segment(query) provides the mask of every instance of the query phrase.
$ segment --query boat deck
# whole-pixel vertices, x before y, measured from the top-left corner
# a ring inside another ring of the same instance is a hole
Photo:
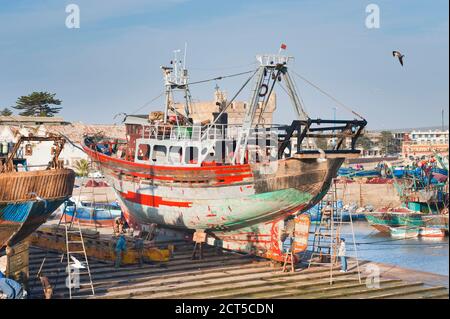
[[[348,273],[340,273],[337,266],[333,274],[334,284],[329,285],[330,268],[321,266],[297,269],[294,273],[282,272],[279,265],[275,266],[266,260],[226,251],[218,254],[216,248],[205,246],[203,260],[191,260],[193,246],[189,243],[178,242],[171,262],[124,266],[116,270],[110,262],[102,262],[90,259],[90,266],[96,293],[95,297],[89,297],[89,288],[83,285],[85,281],[81,278],[81,289],[72,294],[78,298],[99,298],[104,299],[119,298],[158,298],[163,299],[206,298],[365,298],[448,298],[448,277],[407,270],[397,267],[378,264],[381,271],[380,288],[368,288],[365,283],[365,278],[363,273],[362,283],[359,284],[355,263],[350,260]],[[49,253],[43,271],[54,288],[54,298],[68,298],[68,290],[65,285],[65,263],[60,263],[60,253]],[[42,288],[36,274],[45,255],[46,250],[30,247],[30,287],[33,298],[43,298]],[[363,261],[361,269],[365,269]]]

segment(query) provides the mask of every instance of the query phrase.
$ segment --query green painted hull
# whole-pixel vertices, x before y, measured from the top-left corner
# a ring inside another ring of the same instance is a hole
[[[415,227],[419,227],[424,225],[424,221],[420,215],[412,214],[414,215],[406,214],[392,214],[384,213],[382,214],[366,214],[366,218],[370,225],[375,226],[384,226],[395,227],[404,226]]]

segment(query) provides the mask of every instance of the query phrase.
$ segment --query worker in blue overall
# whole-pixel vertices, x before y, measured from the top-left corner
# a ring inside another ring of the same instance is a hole
[[[119,268],[121,265],[122,259],[122,255],[126,250],[126,240],[124,235],[122,234],[121,234],[116,244],[115,251],[116,255],[115,268]]]

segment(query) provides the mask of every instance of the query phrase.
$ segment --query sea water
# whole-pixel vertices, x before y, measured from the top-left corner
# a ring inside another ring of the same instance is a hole
[[[373,228],[365,221],[359,221],[353,223],[357,253],[359,259],[389,264],[411,269],[445,275],[449,275],[449,242],[448,237],[442,238],[413,238],[403,239],[393,238],[387,233],[383,233],[379,232]],[[346,240],[347,251],[349,256],[354,256],[353,243],[350,224],[342,227],[342,235]],[[314,231],[314,224],[311,230]]]

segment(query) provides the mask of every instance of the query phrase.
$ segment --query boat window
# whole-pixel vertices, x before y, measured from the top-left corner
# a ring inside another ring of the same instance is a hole
[[[146,144],[140,144],[138,148],[138,151],[137,156],[138,160],[145,161],[149,160],[150,152],[150,145]]]
[[[182,147],[178,146],[171,146],[169,150],[169,162],[172,163],[181,163],[182,159]]]
[[[198,148],[196,147],[187,147],[185,150],[185,163],[191,164],[195,164],[198,163],[199,153]]]
[[[167,150],[166,146],[160,145],[155,145],[153,149],[152,155],[152,159],[155,163],[156,161],[160,162],[165,162],[167,157]]]

